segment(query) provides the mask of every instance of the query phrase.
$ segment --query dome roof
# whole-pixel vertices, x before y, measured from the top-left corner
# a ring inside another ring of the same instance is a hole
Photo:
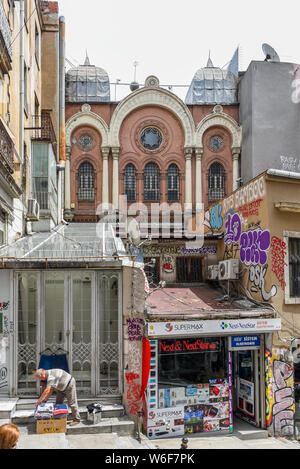
[[[87,55],[84,65],[72,68],[66,74],[66,102],[70,103],[109,102],[110,100],[110,81],[107,72],[103,69],[90,64],[89,59]]]
[[[209,58],[207,66],[197,71],[194,77],[186,96],[185,103],[190,105],[195,104],[233,104],[237,103],[237,98],[238,78],[231,71],[222,69],[214,66],[210,58]]]

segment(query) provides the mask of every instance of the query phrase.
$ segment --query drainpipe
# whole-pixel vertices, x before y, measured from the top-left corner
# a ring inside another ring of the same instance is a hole
[[[25,82],[24,67],[25,63],[24,56],[24,23],[25,19],[24,8],[24,0],[20,0],[20,53],[19,57],[20,77],[20,88],[19,107],[20,105],[19,114],[19,146],[20,168],[20,184],[23,190],[23,204],[26,203],[26,185],[23,189],[23,177],[24,155],[24,121],[25,87]],[[24,199],[24,191],[25,193],[25,202]]]
[[[64,173],[61,169],[65,168],[66,159],[65,136],[65,18],[60,16],[59,21],[59,160],[58,183],[58,224],[62,222],[63,216],[63,208],[62,203],[63,197],[62,190]]]

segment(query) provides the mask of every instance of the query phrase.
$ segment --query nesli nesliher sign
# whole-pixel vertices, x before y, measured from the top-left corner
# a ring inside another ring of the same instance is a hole
[[[216,335],[230,335],[256,333],[266,333],[281,330],[281,318],[275,318],[268,319],[262,318],[256,318],[254,319],[242,319],[195,321],[183,321],[161,322],[154,322],[148,323],[148,336],[151,337],[162,336],[164,337],[179,336]]]

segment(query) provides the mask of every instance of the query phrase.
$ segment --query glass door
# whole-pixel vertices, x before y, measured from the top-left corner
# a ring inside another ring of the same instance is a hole
[[[259,426],[260,419],[259,414],[259,388],[260,390],[259,381],[259,373],[258,350],[244,350],[234,352],[234,370],[235,392],[235,407],[237,415],[252,423],[257,426]]]

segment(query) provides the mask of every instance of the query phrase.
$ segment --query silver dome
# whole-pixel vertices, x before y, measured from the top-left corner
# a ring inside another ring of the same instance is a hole
[[[211,59],[209,59],[206,67],[198,70],[195,75],[186,96],[185,103],[190,105],[197,104],[236,104],[237,102],[238,78],[231,71],[218,68],[213,66]]]
[[[66,103],[83,103],[106,102],[110,102],[110,82],[108,74],[104,69],[91,65],[87,56],[84,65],[70,69],[66,74]]]

